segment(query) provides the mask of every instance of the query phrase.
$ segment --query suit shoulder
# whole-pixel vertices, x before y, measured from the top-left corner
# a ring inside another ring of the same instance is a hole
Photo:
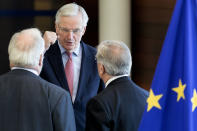
[[[82,45],[85,49],[94,54],[96,54],[97,51],[96,48],[89,45],[83,42],[82,41]]]
[[[70,99],[70,96],[68,92],[62,88],[56,85],[46,81],[47,80],[43,80],[45,84],[45,90],[48,95],[48,97],[52,104],[51,105],[52,107],[56,107],[55,106],[54,104],[59,101],[62,100],[68,101],[66,100]]]
[[[142,88],[137,85],[132,81],[132,84],[135,86],[133,86],[135,90],[139,92],[139,94],[141,94],[143,96],[148,97],[149,94],[148,91]]]
[[[52,93],[57,95],[60,94],[58,95],[64,94],[69,95],[67,91],[56,85],[45,80],[41,78],[41,80],[45,86],[48,90],[49,93]]]
[[[51,45],[49,49],[45,52],[45,57],[51,54],[56,54],[57,52],[60,53],[60,51],[57,41],[52,45]]]
[[[9,72],[7,73],[5,73],[0,75],[0,79],[4,78],[5,77],[6,77]]]
[[[128,96],[130,98],[135,96],[139,97],[146,99],[148,96],[148,91],[147,91],[144,89],[135,84],[132,80],[128,79],[126,77],[124,78],[114,81],[105,88],[104,91],[103,91],[96,96],[97,97],[99,97],[96,99],[99,99],[103,101],[106,101],[106,98],[110,96],[111,99],[118,97],[123,96],[125,97]],[[122,97],[120,97],[122,98],[124,97]],[[132,94],[134,95],[131,95]]]
[[[89,45],[87,45],[87,47],[88,49],[93,51],[96,52],[96,48]]]

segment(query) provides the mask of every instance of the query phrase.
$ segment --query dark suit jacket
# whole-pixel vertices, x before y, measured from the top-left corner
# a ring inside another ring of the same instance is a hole
[[[98,74],[97,68],[97,64],[95,58],[96,52],[95,48],[92,47],[85,44],[85,43],[81,42],[82,48],[82,56],[81,65],[80,76],[78,85],[78,89],[75,101],[73,104],[74,112],[75,112],[75,116],[77,131],[84,131],[85,127],[85,117],[86,105],[90,98],[91,98],[97,94],[97,92],[98,92],[104,88],[104,84],[102,80],[100,78]],[[59,86],[68,91],[70,91],[69,90],[64,70],[61,53],[58,45],[57,42],[55,44],[51,46],[47,52],[45,54],[44,62],[42,71],[40,75],[41,77],[50,82]]]
[[[76,131],[74,115],[70,98],[68,93],[55,85],[51,84],[32,73],[21,69],[16,69],[5,74],[0,77],[0,131]]]
[[[139,87],[133,83],[131,79],[128,77],[121,77],[111,82],[106,88],[106,89],[99,94],[95,97],[90,100],[87,105],[87,116],[86,131],[137,131],[141,118],[145,108],[146,103],[146,99],[148,95],[148,92]]]

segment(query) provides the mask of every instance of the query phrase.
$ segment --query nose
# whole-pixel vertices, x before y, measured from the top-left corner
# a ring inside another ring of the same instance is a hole
[[[73,33],[74,32],[70,31],[68,32],[67,33],[67,38],[69,39],[73,39]]]

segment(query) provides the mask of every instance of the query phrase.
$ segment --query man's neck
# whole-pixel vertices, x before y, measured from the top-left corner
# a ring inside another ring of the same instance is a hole
[[[102,80],[104,81],[105,85],[107,81],[113,77],[114,76],[109,75],[106,73],[102,76]]]
[[[105,84],[105,88],[106,87],[113,81],[121,77],[128,76],[127,74],[124,75],[112,76],[110,79],[109,78]]]
[[[14,66],[10,66],[11,70],[16,69],[23,69],[31,72],[37,75],[41,74],[40,73],[40,72],[38,68],[30,67],[24,67]]]

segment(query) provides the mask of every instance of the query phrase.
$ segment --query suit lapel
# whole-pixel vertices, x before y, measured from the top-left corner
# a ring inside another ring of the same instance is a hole
[[[91,67],[88,65],[92,63],[92,56],[91,56],[89,51],[86,46],[83,42],[81,42],[82,48],[82,59],[81,64],[80,75],[79,80],[78,89],[76,97],[76,100],[75,101],[80,98],[81,94],[82,96],[82,91],[86,90],[83,88],[86,88],[86,82],[87,84],[89,79],[87,77],[90,72],[88,69],[90,69],[87,67]]]
[[[52,51],[50,53],[48,59],[50,63],[51,64],[56,76],[58,77],[55,77],[59,79],[58,80],[63,87],[64,89],[68,90],[68,85],[67,83],[65,74],[63,65],[61,53],[58,45],[57,42],[54,44],[54,47]]]

